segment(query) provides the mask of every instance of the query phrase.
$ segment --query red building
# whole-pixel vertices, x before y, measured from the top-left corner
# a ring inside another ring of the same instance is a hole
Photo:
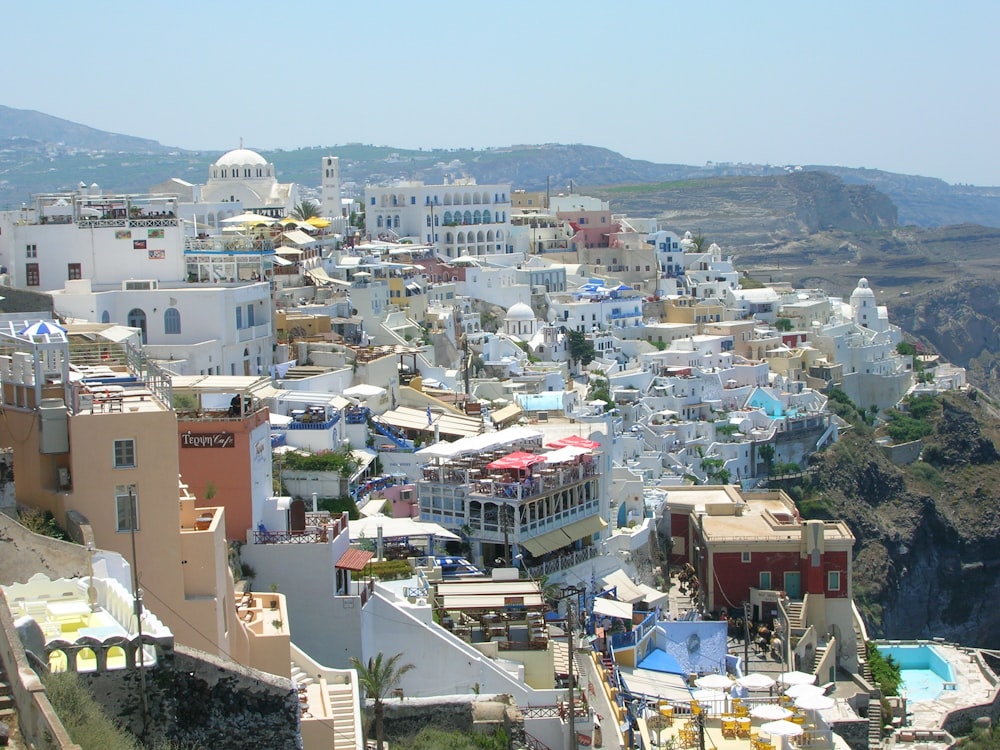
[[[742,495],[736,487],[678,487],[668,491],[666,504],[671,514],[672,563],[689,563],[694,567],[706,612],[716,612],[722,609],[741,609],[746,601],[754,604],[756,619],[768,619],[765,604],[783,591],[791,601],[802,601],[807,595],[850,603],[852,592],[852,552],[854,538],[845,523],[837,521],[803,521],[793,501],[783,492],[750,492]]]

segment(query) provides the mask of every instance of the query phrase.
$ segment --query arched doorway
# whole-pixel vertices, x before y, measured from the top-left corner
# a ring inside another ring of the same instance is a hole
[[[244,375],[247,376],[251,375],[251,368],[250,355],[249,350],[245,347],[243,355],[243,363]]]
[[[141,309],[135,308],[129,311],[127,318],[127,326],[140,329],[141,333],[141,341],[143,345],[147,344],[147,334],[146,313]]]

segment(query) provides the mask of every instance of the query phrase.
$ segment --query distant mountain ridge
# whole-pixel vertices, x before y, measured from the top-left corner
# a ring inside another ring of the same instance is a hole
[[[701,166],[663,164],[627,158],[606,148],[577,144],[516,145],[486,149],[409,150],[358,144],[286,150],[255,149],[276,165],[280,180],[318,186],[321,156],[340,156],[342,179],[360,191],[366,183],[378,184],[400,179],[421,180],[431,185],[452,177],[473,177],[481,183],[510,182],[516,189],[566,191],[571,184],[577,189],[643,183],[664,183],[736,177],[775,177],[804,170],[833,173],[848,184],[872,185],[896,204],[899,224],[927,227],[964,223],[1000,227],[1000,187],[955,186],[938,179],[865,169],[818,165],[795,167],[734,163],[711,163]],[[174,176],[201,184],[220,152],[185,150],[163,146],[156,141],[102,131],[42,113],[0,106],[0,208],[15,207],[35,193],[68,190],[85,181],[119,192],[145,192],[152,185]]]
[[[46,145],[61,143],[73,148],[96,151],[113,150],[117,151],[158,153],[170,150],[154,140],[107,132],[32,110],[22,110],[0,105],[0,140],[24,140]]]

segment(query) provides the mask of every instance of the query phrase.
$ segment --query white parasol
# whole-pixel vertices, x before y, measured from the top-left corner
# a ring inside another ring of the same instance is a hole
[[[741,677],[736,680],[741,686],[751,691],[759,691],[771,689],[776,684],[774,679],[762,673],[750,673]]]
[[[790,685],[783,693],[792,698],[797,698],[808,695],[823,695],[825,691],[824,688],[808,683],[799,683]]]
[[[812,684],[816,682],[816,675],[795,670],[793,671],[781,673],[778,678],[778,681],[787,686],[798,684]]]
[[[708,690],[725,690],[731,687],[732,683],[731,678],[727,675],[716,673],[711,673],[702,676],[695,679],[694,683],[697,687]]]
[[[800,708],[805,710],[816,711],[830,708],[835,705],[835,699],[821,694],[808,694],[798,697],[795,701],[795,705]]]
[[[765,723],[760,726],[760,731],[772,736],[791,737],[799,736],[804,733],[804,729],[801,725],[785,720],[778,720]]]
[[[751,709],[750,714],[753,718],[757,718],[767,721],[775,721],[789,718],[793,715],[792,711],[776,704],[762,704]]]

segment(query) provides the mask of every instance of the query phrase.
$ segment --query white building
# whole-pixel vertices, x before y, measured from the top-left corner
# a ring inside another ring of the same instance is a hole
[[[477,185],[473,179],[461,179],[445,185],[427,185],[418,181],[401,182],[389,187],[365,187],[366,230],[372,238],[393,239],[400,237],[412,237],[423,243],[435,245],[440,255],[449,258],[457,258],[464,254],[475,256],[506,253],[510,251],[510,218],[511,208],[509,184]]]
[[[268,282],[203,285],[179,283],[127,282],[111,287],[98,287],[86,279],[66,282],[65,289],[52,292],[55,313],[68,318],[104,323],[115,323],[139,329],[146,356],[160,361],[173,373],[185,375],[254,375],[266,372],[273,362],[273,342],[270,291]]]
[[[246,211],[281,218],[291,211],[299,200],[297,184],[293,183],[278,183],[274,166],[256,152],[242,147],[223,154],[210,168],[208,181],[201,190],[201,199],[205,202],[239,202]]]
[[[183,232],[177,217],[177,200],[170,195],[125,195],[105,194],[96,185],[71,193],[37,195],[30,206],[0,214],[0,256],[10,275],[9,286],[43,292],[62,288],[67,281],[89,279],[96,285],[117,284],[134,279],[156,279],[166,281],[181,281],[185,275]]]

